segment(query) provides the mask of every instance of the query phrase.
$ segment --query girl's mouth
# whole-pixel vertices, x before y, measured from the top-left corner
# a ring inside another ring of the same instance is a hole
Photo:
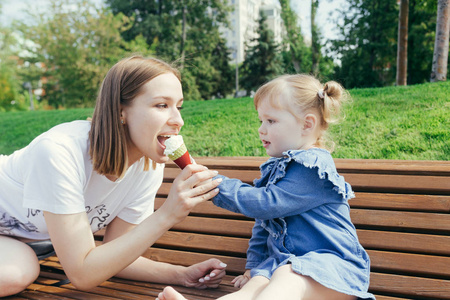
[[[262,139],[263,147],[266,148],[270,145],[270,142],[263,140]]]

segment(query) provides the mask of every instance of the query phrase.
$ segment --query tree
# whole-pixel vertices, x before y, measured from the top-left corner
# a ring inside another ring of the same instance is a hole
[[[407,71],[408,37],[408,26],[409,4],[409,0],[400,0],[399,18],[398,27],[397,52],[397,66],[396,85],[407,85]]]
[[[176,61],[182,72],[182,81],[185,99],[196,99],[201,98],[208,99],[220,93],[218,88],[226,85],[217,74],[221,72],[212,61],[216,60],[223,61],[229,57],[211,57],[221,39],[219,26],[228,26],[227,16],[230,9],[227,0],[195,0],[183,1],[173,0],[159,1],[137,0],[132,1],[124,0],[106,0],[114,13],[122,13],[129,17],[134,17],[135,21],[131,28],[121,33],[126,40],[132,39],[140,33],[155,50],[157,56],[167,61]],[[214,55],[226,55],[224,51],[216,51]],[[212,77],[220,80],[216,85],[211,82]]]
[[[306,46],[301,32],[301,28],[298,21],[297,15],[290,6],[290,0],[279,0],[281,7],[281,17],[287,32],[283,38],[283,44],[282,53],[285,63],[287,72],[292,73],[309,72],[311,69],[311,49]]]
[[[438,0],[437,16],[436,29],[436,33],[434,50],[432,68],[430,82],[440,81],[446,81],[448,60],[449,44],[450,18],[450,5],[449,0]]]
[[[435,37],[436,19],[437,1],[433,0],[409,0],[409,12],[408,45],[408,67],[407,65],[408,75],[407,81],[408,85],[429,82],[430,78],[430,71],[432,67],[432,61]]]
[[[312,62],[311,73],[315,75],[317,75],[319,71],[319,64],[321,55],[320,50],[321,52],[320,39],[320,35],[319,31],[315,22],[315,18],[319,3],[319,1],[317,0],[311,0],[311,54]]]
[[[348,7],[341,11],[343,24],[338,26],[341,32],[342,37],[333,41],[333,51],[337,53],[342,64],[335,69],[335,79],[343,83],[346,88],[361,87],[372,87],[389,85],[394,83],[395,79],[395,67],[396,31],[396,27],[391,25],[396,23],[398,16],[397,7],[395,1],[375,0],[368,0],[364,1],[354,0],[347,0]]]
[[[279,46],[274,41],[273,32],[267,27],[266,23],[267,17],[262,13],[258,22],[258,27],[257,29],[258,37],[251,40],[247,48],[245,57],[240,74],[242,74],[242,86],[249,92],[258,88],[259,86],[272,79],[284,71],[281,66],[281,58],[279,54]]]
[[[144,54],[149,53],[144,41],[139,37],[127,43],[119,34],[131,25],[133,20],[123,15],[115,16],[104,7],[100,8],[85,0],[53,0],[45,12],[35,12],[30,14],[34,21],[34,25],[21,24],[21,28],[24,38],[32,41],[39,46],[34,49],[28,49],[31,55],[23,58],[31,63],[39,62],[43,64],[40,77],[46,78],[45,88],[46,92],[45,98],[49,104],[55,106],[82,107],[93,106],[101,81],[110,67],[120,59],[135,51]]]

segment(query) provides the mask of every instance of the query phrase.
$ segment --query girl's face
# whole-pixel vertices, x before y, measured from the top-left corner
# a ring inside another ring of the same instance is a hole
[[[165,141],[169,136],[178,134],[184,123],[180,113],[180,110],[183,103],[183,96],[181,83],[175,75],[171,73],[165,73],[154,78],[142,86],[143,92],[133,100],[131,106],[122,106],[122,118],[129,131],[128,149],[129,163],[131,165],[145,155],[157,163],[167,163],[168,157],[164,155]]]
[[[275,157],[282,157],[284,152],[288,150],[295,150],[304,149],[306,141],[304,137],[303,122],[294,116],[291,112],[286,109],[284,109],[273,107],[267,99],[262,99],[257,110],[261,125],[258,130],[259,136],[268,155]]]

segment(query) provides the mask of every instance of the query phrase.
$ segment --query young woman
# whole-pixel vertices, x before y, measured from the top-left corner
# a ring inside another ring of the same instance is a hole
[[[342,87],[334,81],[323,85],[314,77],[307,75],[286,75],[275,79],[261,87],[255,94],[254,101],[261,123],[258,132],[266,152],[272,157],[261,166],[261,178],[255,180],[255,187],[237,180],[221,177],[223,181],[219,186],[220,192],[213,200],[216,205],[235,212],[239,212],[256,219],[249,244],[245,274],[234,279],[235,286],[242,288],[237,292],[224,296],[221,300],[271,299],[296,300],[336,300],[375,299],[368,291],[370,270],[369,257],[359,242],[355,228],[351,221],[348,200],[354,196],[350,185],[339,175],[324,139],[329,124],[335,120],[344,99]],[[172,300],[185,298],[168,286],[159,296],[159,300]]]
[[[12,295],[23,290],[39,276],[39,267],[37,256],[24,241],[50,239],[67,276],[75,287],[85,290],[95,287],[113,276],[136,280],[176,284],[200,288],[217,287],[225,273],[225,265],[218,260],[213,259],[188,267],[177,266],[153,261],[139,256],[162,235],[175,224],[183,220],[194,206],[215,196],[219,180],[210,180],[218,173],[200,165],[191,165],[185,168],[175,180],[167,199],[160,209],[154,212],[154,201],[156,193],[162,183],[164,164],[168,159],[164,154],[165,140],[172,135],[177,135],[184,124],[180,112],[183,102],[182,88],[178,71],[160,60],[135,56],[121,60],[110,69],[101,86],[92,121],[76,121],[59,125],[40,135],[24,148],[8,156],[0,156],[0,296]],[[103,245],[95,246],[93,233],[105,227],[106,231]]]

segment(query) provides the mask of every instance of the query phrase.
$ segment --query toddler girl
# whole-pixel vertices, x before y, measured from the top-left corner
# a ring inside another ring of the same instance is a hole
[[[324,137],[330,123],[334,122],[339,114],[341,105],[345,98],[345,92],[338,83],[331,81],[323,85],[314,77],[307,75],[287,75],[276,78],[263,86],[255,93],[254,102],[261,123],[258,132],[266,152],[272,157],[261,166],[261,178],[257,179],[252,186],[235,179],[230,179],[222,176],[223,181],[219,186],[220,192],[213,200],[215,205],[256,219],[247,253],[246,273],[233,280],[234,284],[242,289],[219,299],[225,300],[238,299],[315,299],[346,299],[376,299],[368,292],[370,269],[369,257],[359,242],[355,228],[350,219],[349,199],[355,197],[351,187],[337,172],[334,162],[326,146]],[[159,300],[184,299],[181,295],[168,286],[159,296]]]

